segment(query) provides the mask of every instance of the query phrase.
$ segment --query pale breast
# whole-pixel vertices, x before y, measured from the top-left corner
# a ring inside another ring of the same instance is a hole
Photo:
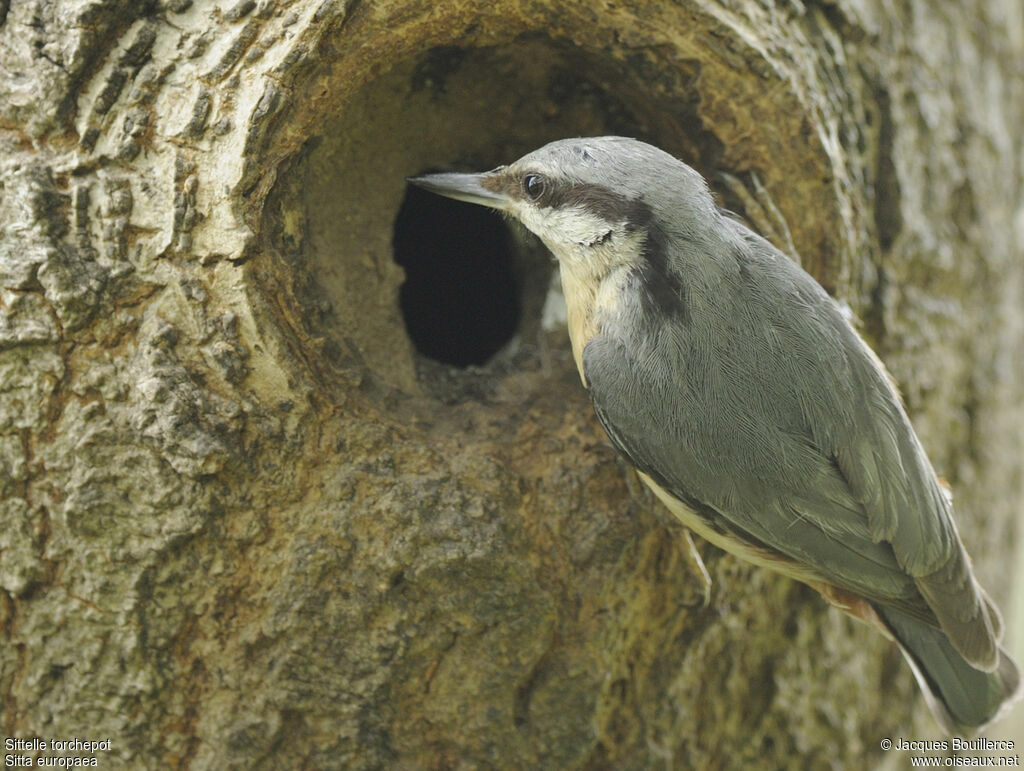
[[[560,273],[562,286],[566,302],[569,334],[575,362],[583,384],[587,385],[583,364],[583,352],[589,342],[599,332],[601,320],[613,318],[620,308],[622,292],[625,287],[630,267],[625,265],[612,270],[600,279],[590,274],[566,268],[563,262]]]

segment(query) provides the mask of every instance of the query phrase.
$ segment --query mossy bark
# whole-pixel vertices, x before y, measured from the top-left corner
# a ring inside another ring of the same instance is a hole
[[[1024,431],[1024,220],[1022,162],[1024,20],[1013,2],[710,2],[239,0],[0,2],[0,688],[6,737],[112,739],[100,762],[152,768],[696,768],[869,767],[881,764],[880,737],[935,733],[897,652],[877,635],[827,608],[811,591],[699,545],[715,582],[708,607],[681,534],[607,447],[574,370],[564,333],[545,331],[526,313],[516,342],[487,366],[456,371],[422,360],[410,342],[397,299],[404,275],[392,257],[392,233],[408,175],[436,167],[494,167],[554,137],[621,132],[650,140],[702,170],[727,206],[746,216],[851,306],[899,383],[925,447],[956,493],[961,529],[983,582],[1006,601],[1022,484],[1019,438]],[[525,260],[523,286],[542,293],[550,267]]]

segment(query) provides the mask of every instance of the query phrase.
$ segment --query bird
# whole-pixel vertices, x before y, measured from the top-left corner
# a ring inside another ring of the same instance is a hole
[[[556,260],[567,308],[567,324],[574,362],[607,437],[655,495],[687,528],[728,553],[810,585],[833,605],[883,632],[903,653],[939,726],[949,735],[972,736],[1021,694],[1019,670],[1000,642],[1004,629],[999,610],[978,582],[956,526],[951,497],[936,474],[908,418],[893,380],[841,307],[808,272],[718,204],[702,174],[665,151],[633,138],[606,136],[555,140],[507,165],[479,173],[431,173],[408,178],[408,182],[439,195],[496,209],[536,234]]]

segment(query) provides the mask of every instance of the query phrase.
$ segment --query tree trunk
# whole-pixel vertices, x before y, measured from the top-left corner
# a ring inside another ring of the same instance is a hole
[[[1024,275],[1022,10],[1015,2],[636,2],[265,0],[0,0],[0,630],[4,736],[111,741],[110,748],[70,753],[132,768],[868,768],[884,762],[880,738],[937,736],[897,651],[874,632],[829,609],[813,592],[697,543],[714,579],[708,607],[683,535],[608,447],[573,368],[565,331],[540,322],[552,268],[535,242],[502,224],[406,192],[405,177],[430,168],[487,169],[559,136],[623,133],[651,141],[702,170],[721,196],[849,304],[900,385],[921,440],[955,492],[961,530],[982,580],[1005,604],[1022,486]]]

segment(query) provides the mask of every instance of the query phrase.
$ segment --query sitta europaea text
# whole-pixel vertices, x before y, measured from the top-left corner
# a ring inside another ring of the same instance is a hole
[[[432,192],[496,209],[514,217],[541,239],[558,260],[574,360],[607,436],[659,498],[686,526],[723,550],[807,583],[837,607],[875,626],[900,646],[938,722],[951,734],[971,734],[990,721],[1021,691],[1018,669],[999,643],[1003,625],[997,608],[977,582],[955,524],[951,503],[919,442],[884,367],[848,321],[840,307],[811,276],[772,245],[717,207],[703,178],[692,168],[653,146],[620,136],[554,141],[511,164],[480,174],[427,174],[408,181]]]

